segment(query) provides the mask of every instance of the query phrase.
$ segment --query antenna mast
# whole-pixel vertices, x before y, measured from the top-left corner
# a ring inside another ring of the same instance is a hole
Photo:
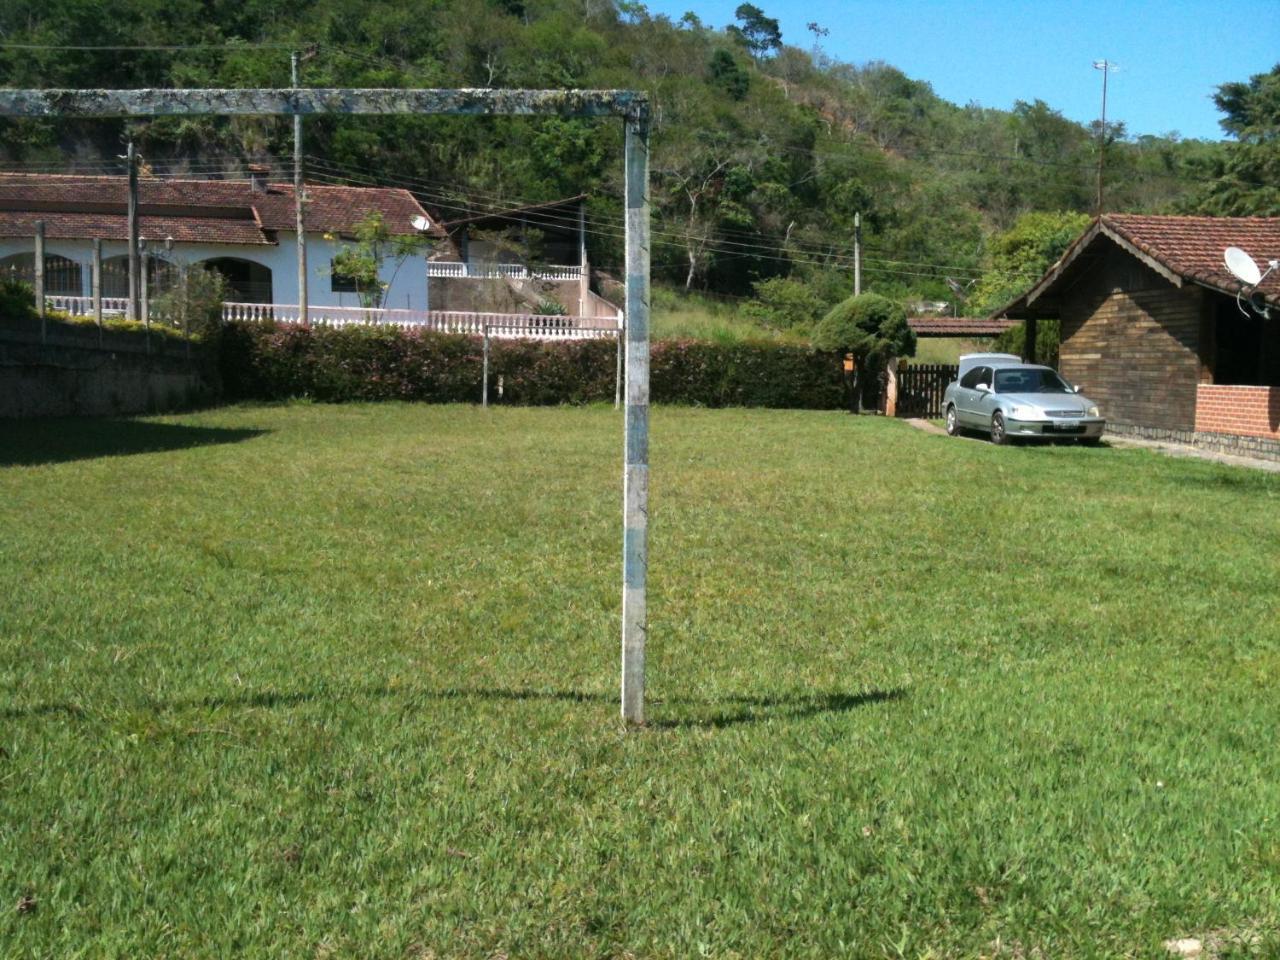
[[[1115,70],[1117,65],[1109,60],[1104,59],[1093,61],[1092,66],[1096,69],[1101,70],[1103,74],[1102,98],[1098,156],[1096,180],[1096,198],[1097,215],[1101,216],[1104,211],[1103,200],[1103,182],[1104,156],[1107,137],[1106,109],[1108,78],[1109,72]]]

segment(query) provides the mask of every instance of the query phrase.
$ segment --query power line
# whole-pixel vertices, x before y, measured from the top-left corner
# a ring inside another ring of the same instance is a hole
[[[0,49],[36,51],[117,52],[133,52],[160,51],[171,52],[205,50],[219,50],[233,52],[243,50],[291,50],[297,48],[297,44],[269,43],[245,43],[150,45],[91,45],[0,43]]]
[[[402,175],[388,175],[365,172],[361,178],[367,181],[404,185],[428,198],[430,203],[441,208],[473,213],[471,208],[448,203],[452,198],[422,185],[440,183]],[[962,275],[972,279],[977,268],[973,265],[941,264],[927,262],[874,257],[865,259],[863,263],[920,267],[943,272],[953,276]],[[720,248],[758,249],[773,252],[787,252],[792,248],[777,244],[708,239],[708,243]],[[845,244],[828,243],[826,250],[795,244],[794,250],[811,256],[833,256],[832,251],[838,250],[850,255],[853,249]],[[512,211],[537,202],[498,196],[498,202],[506,205],[504,209],[493,204],[487,213],[495,215]],[[577,217],[558,217],[552,213],[542,212],[538,216],[545,221],[576,229]],[[349,165],[340,165],[321,157],[311,157],[307,159],[330,169],[345,172],[358,172],[362,169]],[[654,234],[670,237],[677,237],[684,241],[702,239],[693,234],[658,228]],[[609,236],[620,238],[621,217],[615,222],[607,222],[601,225],[611,229]],[[904,275],[931,276],[917,271],[895,271]],[[852,262],[851,255],[837,258],[842,262]],[[483,197],[485,191],[475,190],[470,192]],[[937,279],[945,279],[940,273]],[[818,262],[811,259],[804,262]]]

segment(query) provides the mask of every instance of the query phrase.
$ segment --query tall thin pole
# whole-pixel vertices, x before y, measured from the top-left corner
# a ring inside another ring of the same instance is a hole
[[[855,213],[854,226],[854,293],[856,297],[862,293],[862,284],[861,280],[862,268],[861,245],[861,226],[860,213]]]
[[[35,296],[35,307],[41,322],[41,342],[45,342],[47,338],[47,325],[45,295],[45,220],[37,220],[35,224],[34,253],[33,259]]]
[[[293,120],[294,146],[294,186],[297,256],[299,309],[299,322],[304,325],[309,323],[306,249],[303,194],[302,115],[295,112]],[[299,82],[299,55],[295,51],[291,56],[291,71],[292,87],[297,90]]]
[[[625,322],[621,314],[617,320],[618,326],[615,334],[616,344],[615,373],[615,401],[614,406],[615,410],[621,406],[624,360],[625,338]]]
[[[138,248],[139,242],[138,203],[138,171],[137,156],[133,142],[129,141],[127,151],[128,173],[128,205],[127,209],[128,231],[128,276],[129,300],[128,319],[136,321],[141,317],[139,298],[140,289]]]
[[[93,309],[95,321],[98,331],[99,343],[101,343],[103,334],[102,280],[102,242],[100,238],[94,238],[92,242],[92,261],[91,276]]]
[[[625,203],[626,283],[625,306],[626,328],[623,576],[621,714],[627,723],[644,723],[645,649],[647,629],[647,535],[648,505],[650,226],[648,190],[649,146],[648,111],[638,111],[628,116],[625,123]]]
[[[587,256],[585,221],[585,200],[580,200],[578,206],[578,224],[579,258],[580,275],[579,280],[579,316],[587,316],[589,284],[589,266]]]
[[[1103,75],[1102,97],[1096,182],[1096,212],[1100,217],[1104,211],[1103,177],[1105,148],[1107,137],[1106,111],[1108,80],[1109,72],[1115,65],[1108,60],[1104,59],[1093,63],[1094,68],[1102,71]]]
[[[487,409],[489,390],[490,342],[489,324],[483,325],[483,354],[482,377],[483,384],[482,389],[482,407]]]
[[[145,328],[147,351],[151,351],[148,282],[148,273],[146,255],[146,239],[139,239],[137,249],[139,265],[140,288],[140,305],[141,309],[140,316]]]

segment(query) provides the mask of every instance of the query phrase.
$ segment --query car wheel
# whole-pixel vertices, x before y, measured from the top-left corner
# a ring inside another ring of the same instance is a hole
[[[950,436],[959,436],[960,430],[954,405],[949,405],[946,410],[945,415],[945,425],[946,433]]]
[[[997,445],[1003,445],[1007,443],[1009,438],[1007,433],[1005,421],[1002,412],[996,411],[993,415],[990,429],[991,441]]]

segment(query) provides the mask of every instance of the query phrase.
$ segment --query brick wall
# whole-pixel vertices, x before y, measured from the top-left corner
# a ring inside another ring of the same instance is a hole
[[[1199,384],[1197,390],[1195,428],[1197,432],[1262,438],[1280,441],[1280,387],[1215,385]]]
[[[1060,371],[1067,380],[1081,385],[1085,395],[1097,402],[1109,424],[1167,431],[1190,431],[1194,428],[1195,390],[1200,377],[1201,292],[1197,287],[1175,287],[1139,261],[1109,244],[1104,253],[1064,298],[1060,311],[1061,323]]]

